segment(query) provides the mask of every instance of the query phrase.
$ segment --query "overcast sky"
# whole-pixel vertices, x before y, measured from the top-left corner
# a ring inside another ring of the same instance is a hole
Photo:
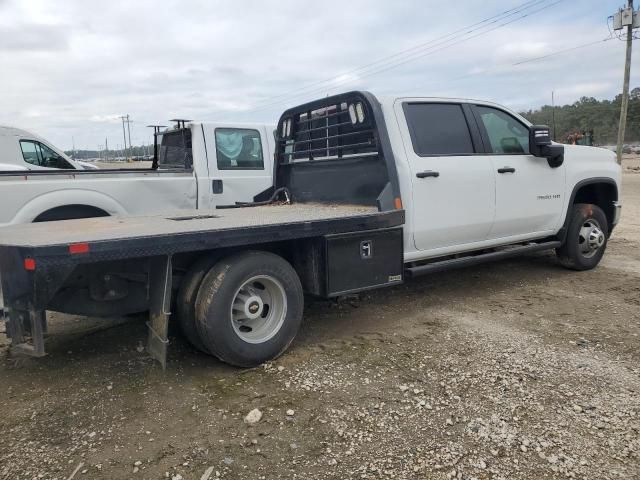
[[[275,123],[283,109],[315,98],[352,89],[367,89],[377,93],[408,93],[429,96],[457,96],[489,99],[521,111],[548,103],[554,89],[557,103],[571,103],[583,95],[610,99],[621,90],[624,44],[616,39],[579,50],[519,65],[512,64],[608,37],[607,19],[624,1],[618,0],[503,0],[464,1],[438,0],[309,0],[247,1],[69,0],[0,0],[0,123],[33,130],[63,149],[70,149],[73,136],[76,148],[98,148],[107,136],[111,149],[122,143],[120,115],[130,113],[133,145],[153,141],[147,123],[166,123],[169,118]],[[632,87],[637,84],[637,59],[632,64]],[[475,27],[465,28],[507,11],[503,16]],[[355,69],[385,59],[361,71]],[[423,48],[397,54],[425,43]]]

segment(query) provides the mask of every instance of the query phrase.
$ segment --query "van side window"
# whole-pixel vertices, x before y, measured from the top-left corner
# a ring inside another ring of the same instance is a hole
[[[74,167],[61,156],[45,145],[36,141],[20,140],[20,145],[25,162],[33,165],[50,168],[63,169],[74,169]]]
[[[435,103],[405,103],[403,107],[415,153],[420,156],[435,155],[466,155],[474,153],[474,148],[469,128],[461,105],[457,104]]]
[[[261,140],[259,131],[251,129],[221,128],[216,128],[215,135],[217,165],[219,170],[264,170],[264,164]]]
[[[482,106],[476,106],[477,110],[490,142],[492,153],[499,154],[529,154],[529,132],[528,128],[515,118],[505,112],[494,108]]]
[[[41,166],[42,161],[40,155],[39,156],[40,151],[37,147],[36,142],[30,141],[21,140],[20,145],[24,161],[30,164],[37,166]]]

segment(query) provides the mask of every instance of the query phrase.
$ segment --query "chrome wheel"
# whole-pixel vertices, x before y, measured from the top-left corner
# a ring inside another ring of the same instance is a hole
[[[283,286],[279,281],[269,275],[259,275],[246,280],[235,294],[231,309],[231,323],[236,334],[245,342],[255,344],[263,343],[274,337],[282,327],[287,313],[287,297]]]
[[[583,224],[579,232],[578,242],[581,254],[586,258],[590,258],[594,256],[601,247],[605,244],[606,240],[605,235],[597,221],[593,219],[588,219]]]

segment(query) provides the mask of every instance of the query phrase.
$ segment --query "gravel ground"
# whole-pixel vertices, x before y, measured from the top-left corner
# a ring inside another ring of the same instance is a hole
[[[552,255],[544,254],[435,275],[337,303],[316,301],[307,303],[304,328],[290,351],[277,361],[254,370],[236,370],[195,352],[179,338],[172,339],[170,362],[166,374],[144,354],[141,341],[146,337],[143,318],[96,320],[58,315],[52,318],[47,358],[18,360],[8,357],[4,338],[0,358],[0,479],[276,479],[282,478],[519,479],[640,479],[640,177],[637,160],[629,160],[624,178],[623,221],[614,234],[602,265],[592,272],[575,273],[560,268]]]

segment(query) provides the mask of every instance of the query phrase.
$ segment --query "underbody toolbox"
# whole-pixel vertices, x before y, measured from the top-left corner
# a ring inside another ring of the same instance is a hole
[[[361,290],[389,285],[402,282],[403,264],[403,246],[402,227],[382,230],[344,234],[326,236],[326,260],[327,276],[326,296],[335,296]]]

